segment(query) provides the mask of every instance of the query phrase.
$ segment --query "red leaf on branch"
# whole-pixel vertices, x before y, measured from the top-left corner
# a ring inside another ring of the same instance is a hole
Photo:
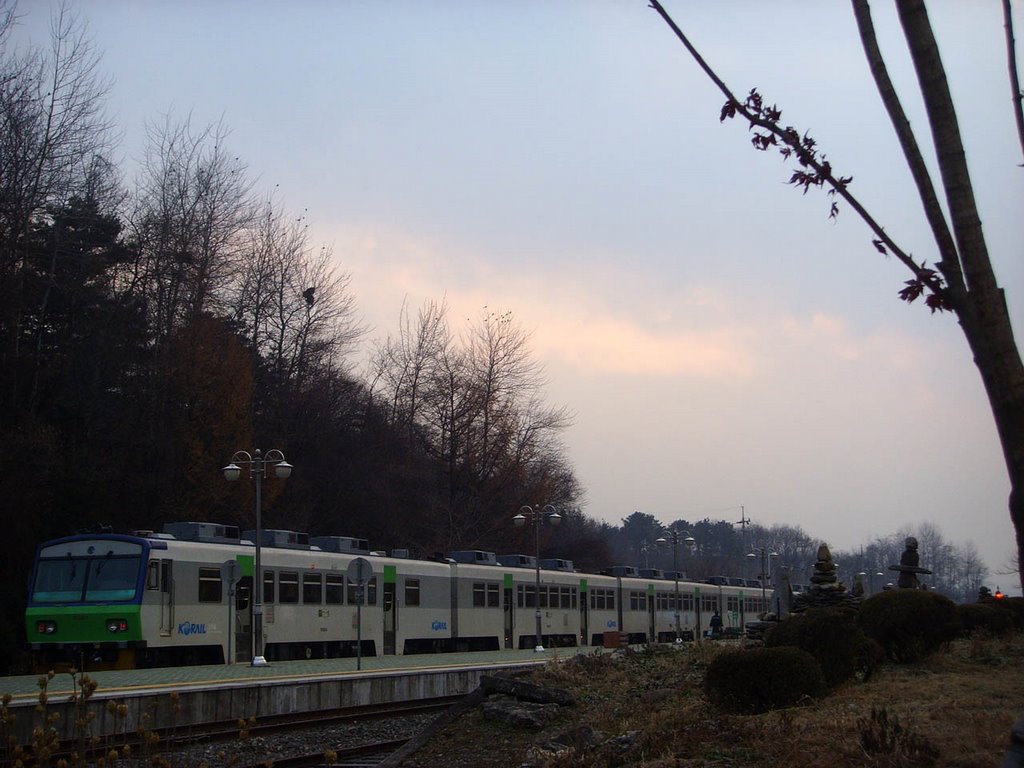
[[[899,298],[908,303],[912,303],[920,297],[924,291],[925,285],[921,280],[915,278],[905,282],[906,287],[900,290],[899,294]]]

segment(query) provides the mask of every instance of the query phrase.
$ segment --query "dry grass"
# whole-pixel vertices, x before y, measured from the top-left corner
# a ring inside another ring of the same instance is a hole
[[[704,669],[718,648],[712,644],[682,649],[580,657],[574,661],[549,665],[530,676],[533,683],[570,690],[577,698],[577,705],[563,709],[557,721],[539,733],[485,721],[477,710],[453,724],[403,765],[424,768],[467,766],[483,768],[529,764],[551,768],[634,766],[647,768],[752,767],[820,768],[824,766],[872,766],[878,768],[980,768],[998,765],[1006,748],[1011,727],[1024,711],[1024,635],[1005,639],[978,636],[960,641],[918,665],[885,665],[868,683],[850,682],[816,703],[755,716],[737,716],[718,713],[708,703],[702,691]],[[586,727],[599,731],[605,744],[593,749],[570,749],[556,753],[537,748],[561,734]],[[616,744],[606,741],[623,736]]]

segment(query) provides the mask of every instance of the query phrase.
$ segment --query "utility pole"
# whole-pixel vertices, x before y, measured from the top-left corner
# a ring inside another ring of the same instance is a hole
[[[745,516],[745,507],[741,504],[741,520],[732,524],[741,526],[741,548],[745,553],[748,549],[747,542],[747,527],[751,524],[751,520]]]

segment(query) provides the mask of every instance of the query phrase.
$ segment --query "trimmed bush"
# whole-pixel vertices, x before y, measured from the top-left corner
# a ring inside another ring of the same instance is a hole
[[[1024,630],[1024,597],[1005,597],[1000,600],[993,599],[984,601],[984,604],[992,605],[998,609],[1004,611],[1009,615],[1013,628],[1017,630]]]
[[[948,598],[932,591],[905,589],[896,589],[879,593],[864,602],[858,615],[859,623],[866,634],[877,641],[885,650],[887,657],[896,662],[914,662],[927,656],[960,634],[960,625],[955,604]]]
[[[769,629],[765,639],[765,647],[793,646],[808,652],[817,660],[824,675],[826,686],[834,688],[852,677],[857,669],[859,647],[866,639],[853,614],[836,609],[818,608],[799,614],[794,614]]]
[[[819,697],[826,692],[825,680],[818,662],[807,652],[792,646],[730,650],[722,652],[713,659],[706,672],[705,689],[711,702],[725,711],[741,714],[759,713],[796,704],[802,701]]]
[[[1009,612],[987,603],[957,604],[956,609],[964,635],[976,631],[986,631],[996,635],[1001,635],[1010,631],[1013,627],[1012,617]]]
[[[867,681],[884,662],[886,658],[886,652],[880,643],[861,632],[856,652],[856,673],[861,681]]]

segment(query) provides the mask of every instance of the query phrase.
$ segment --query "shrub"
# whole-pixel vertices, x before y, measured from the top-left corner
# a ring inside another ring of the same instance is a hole
[[[882,664],[887,656],[883,647],[875,640],[860,631],[856,651],[856,674],[861,681],[867,681]]]
[[[960,627],[955,604],[946,597],[934,592],[909,589],[896,589],[876,594],[864,602],[858,615],[860,625],[866,634],[880,643],[891,660],[898,662],[913,662],[925,657],[960,634]]]
[[[857,722],[860,746],[866,756],[872,760],[871,765],[912,766],[934,766],[940,755],[939,750],[924,736],[915,732],[908,724],[902,724],[896,715],[891,716],[884,707],[877,709],[873,707],[869,718],[859,718]]]
[[[1010,613],[994,605],[986,603],[958,604],[956,610],[964,635],[979,630],[988,631],[995,635],[1005,634],[1013,628],[1013,622]]]
[[[716,656],[707,669],[705,680],[705,689],[710,700],[723,710],[742,714],[763,712],[792,705],[809,698],[816,698],[824,694],[826,687],[820,666],[812,655],[796,647],[783,646],[770,648],[766,647],[726,651]]]
[[[814,656],[821,668],[828,688],[833,688],[852,677],[857,669],[859,645],[867,639],[851,613],[834,609],[817,608],[809,610],[805,613],[795,614],[777,624],[768,631],[765,640],[765,647],[793,646],[800,648]]]
[[[1000,600],[986,600],[984,604],[990,605],[1005,612],[1009,616],[1013,628],[1017,630],[1024,630],[1024,597],[1005,597]]]

